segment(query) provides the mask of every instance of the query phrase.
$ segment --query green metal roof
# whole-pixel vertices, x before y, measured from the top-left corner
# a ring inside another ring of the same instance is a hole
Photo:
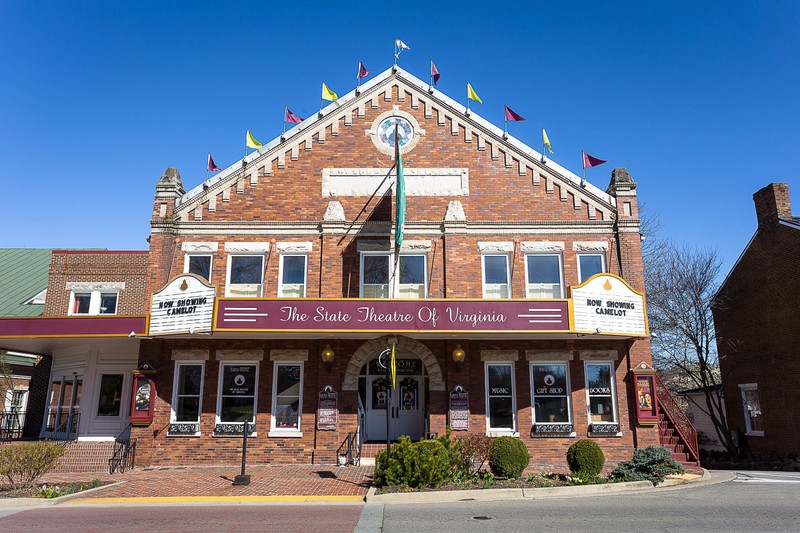
[[[39,304],[29,304],[25,303],[47,288],[48,282],[48,273],[53,249],[0,248],[0,316],[41,316],[45,305]]]

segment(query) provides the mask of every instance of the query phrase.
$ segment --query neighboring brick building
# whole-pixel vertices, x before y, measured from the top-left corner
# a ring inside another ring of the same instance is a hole
[[[653,384],[633,383],[632,368],[651,362],[646,320],[636,185],[624,168],[614,169],[607,192],[592,186],[401,69],[384,72],[188,193],[177,170],[169,167],[156,185],[149,255],[125,253],[116,259],[131,267],[82,278],[68,270],[90,256],[54,259],[50,290],[59,292],[56,307],[103,309],[104,284],[125,282],[116,317],[86,319],[87,345],[53,349],[59,391],[73,383],[68,377],[79,358],[93,377],[92,394],[84,386],[81,428],[93,435],[112,430],[108,414],[132,409],[138,464],[237,463],[244,420],[255,424],[247,453],[252,463],[298,462],[333,463],[347,435],[359,432],[366,441],[380,442],[390,437],[470,432],[519,436],[531,450],[533,466],[564,468],[566,448],[578,438],[590,436],[602,446],[610,464],[630,457],[634,448],[661,442]],[[402,152],[407,203],[402,234],[397,232],[395,141]],[[379,363],[395,348],[398,386],[392,396]],[[143,370],[130,382],[117,377],[122,368]],[[103,392],[123,391],[120,401],[103,400]],[[12,338],[12,324],[0,324],[0,337]],[[94,360],[77,357],[87,347],[98,352]],[[108,254],[86,271],[116,261]],[[50,322],[60,332],[77,323]],[[139,273],[146,272],[146,287],[141,293]]]
[[[800,359],[798,352],[800,337],[797,300],[800,295],[800,217],[792,217],[787,183],[771,183],[753,195],[758,223],[756,232],[722,284],[713,309],[728,422],[731,428],[738,431],[745,455],[763,459],[800,455]]]

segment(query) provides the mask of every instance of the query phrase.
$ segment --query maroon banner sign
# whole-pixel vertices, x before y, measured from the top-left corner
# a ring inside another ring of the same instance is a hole
[[[527,300],[389,300],[345,299],[341,300],[253,299],[219,299],[215,330],[328,331],[390,331],[401,332],[436,331],[554,331],[565,331],[569,329],[567,301]]]
[[[29,337],[52,337],[129,336],[132,331],[136,335],[145,335],[147,331],[147,318],[131,316],[113,316],[111,317],[48,317],[14,318],[0,319],[0,337],[16,338]]]

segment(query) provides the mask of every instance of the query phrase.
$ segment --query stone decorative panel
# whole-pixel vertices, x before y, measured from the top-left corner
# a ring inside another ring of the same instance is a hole
[[[259,361],[263,360],[264,353],[262,349],[224,349],[216,351],[216,359],[219,361],[228,361],[226,360],[235,361]]]
[[[216,242],[183,242],[181,245],[181,250],[185,252],[197,253],[198,252],[217,252],[220,245]]]
[[[498,362],[506,362],[517,361],[519,358],[519,354],[518,350],[497,349],[480,350],[481,361]]]
[[[536,242],[521,242],[521,252],[528,253],[558,252],[563,252],[565,249],[565,242],[543,241],[538,241]]]
[[[209,360],[210,351],[206,349],[197,349],[181,348],[181,349],[172,349],[171,359],[174,361],[194,361]]]
[[[270,352],[270,361],[308,361],[309,351],[300,349],[272,349]]]

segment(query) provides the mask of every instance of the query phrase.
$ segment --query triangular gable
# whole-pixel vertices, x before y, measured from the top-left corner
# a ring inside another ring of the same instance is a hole
[[[580,209],[583,203],[588,205],[590,220],[596,211],[600,211],[606,220],[613,218],[616,202],[614,198],[590,183],[582,181],[580,177],[549,159],[543,162],[542,154],[510,135],[504,138],[504,131],[470,109],[468,116],[466,107],[436,89],[429,93],[428,84],[398,67],[395,72],[390,68],[328,105],[315,117],[310,117],[183,195],[176,206],[176,215],[186,220],[190,212],[201,213],[205,203],[211,211],[216,209],[216,197],[221,195],[224,201],[234,186],[238,192],[243,192],[245,185],[257,186],[259,177],[272,175],[274,168],[281,169],[286,167],[286,153],[290,152],[290,161],[299,159],[302,152],[311,150],[314,142],[325,143],[329,127],[332,136],[338,135],[340,122],[349,127],[353,122],[353,114],[364,118],[366,106],[379,107],[378,101],[383,92],[386,101],[391,101],[392,90],[397,86],[398,102],[406,102],[406,92],[410,93],[412,110],[423,106],[426,120],[435,117],[439,126],[444,126],[450,118],[454,136],[464,127],[466,142],[474,142],[478,150],[489,150],[493,160],[502,160],[507,168],[517,167],[520,176],[529,175],[536,186],[545,181],[546,192],[552,193],[557,184],[563,202],[571,195],[576,209]]]

